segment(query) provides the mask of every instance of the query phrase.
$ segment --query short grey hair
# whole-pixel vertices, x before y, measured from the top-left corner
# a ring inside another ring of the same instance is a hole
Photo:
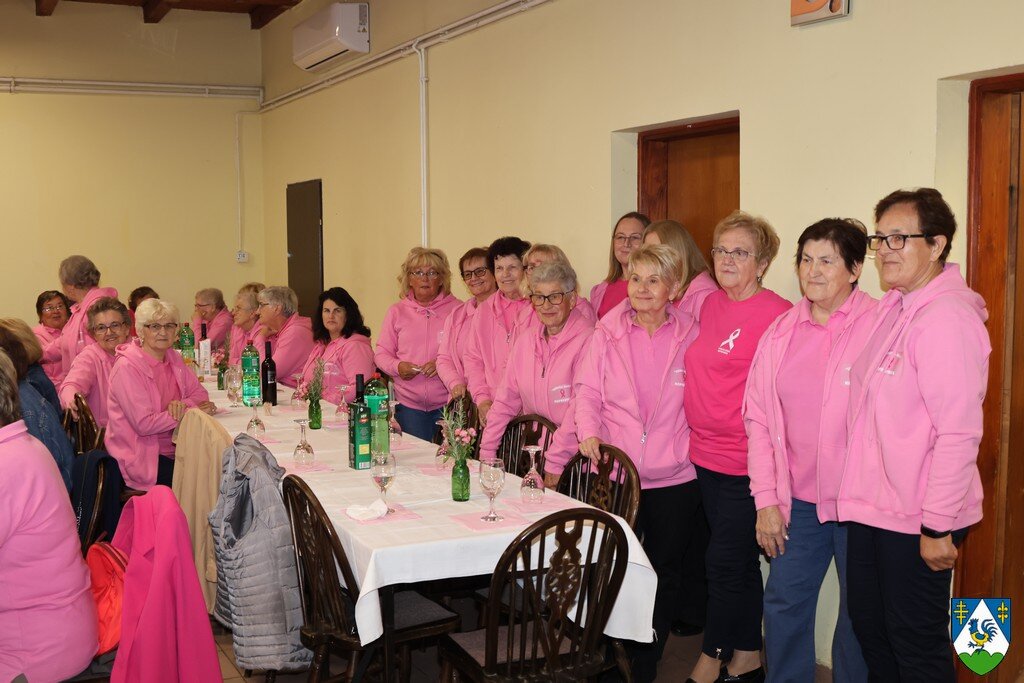
[[[98,286],[100,279],[100,273],[94,263],[87,257],[80,255],[73,255],[64,259],[59,266],[58,275],[59,281],[64,285],[89,289]]]
[[[296,293],[290,287],[280,286],[273,286],[263,289],[257,296],[258,301],[263,304],[280,306],[282,315],[286,317],[290,316],[296,312],[298,307],[298,301]]]
[[[131,321],[128,309],[124,304],[114,297],[102,297],[94,302],[87,311],[87,330],[92,331],[95,327],[95,320],[98,315],[105,312],[115,312],[121,315],[122,323],[130,325]]]
[[[529,282],[531,289],[542,283],[558,283],[564,292],[577,292],[577,274],[569,264],[557,260],[547,262],[540,265],[529,274]]]
[[[222,290],[215,288],[204,288],[196,292],[195,298],[207,300],[214,304],[216,309],[219,310],[226,308],[226,306]]]
[[[0,350],[0,427],[4,427],[22,418],[20,407],[19,391],[16,371],[10,358],[5,351]]]
[[[180,312],[176,305],[170,302],[159,299],[148,299],[140,303],[136,311],[136,326],[140,328],[151,323],[163,320],[169,322],[180,323]]]

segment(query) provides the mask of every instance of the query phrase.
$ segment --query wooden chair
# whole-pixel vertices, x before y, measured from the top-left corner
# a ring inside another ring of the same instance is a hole
[[[639,508],[640,484],[637,469],[629,457],[622,450],[607,444],[600,444],[602,459],[595,465],[588,457],[578,453],[567,464],[559,480],[557,488],[558,492],[620,517],[634,529]]]
[[[491,581],[484,630],[446,635],[440,643],[441,681],[451,681],[453,670],[475,682],[575,681],[595,676],[606,668],[602,634],[623,580],[628,559],[627,534],[615,519],[603,511],[578,507],[553,513],[529,526],[509,546],[496,565]],[[507,604],[517,605],[515,610],[507,610]]]
[[[309,681],[316,683],[322,680],[352,680],[356,677],[360,654],[364,652],[356,627],[354,609],[359,589],[346,554],[333,526],[316,497],[302,479],[290,474],[282,482],[283,494],[290,521],[295,548],[304,623],[299,634],[303,645],[314,652]],[[395,622],[394,639],[399,649],[399,673],[401,681],[408,681],[410,674],[409,642],[438,636],[455,631],[461,623],[458,616],[413,591],[397,591],[394,597]],[[349,665],[344,675],[329,679],[329,656],[333,652],[349,659]]]
[[[84,396],[76,392],[74,400],[79,416],[77,422],[76,434],[78,446],[83,454],[93,449],[102,447],[105,433],[105,427],[99,427]]]
[[[503,460],[508,473],[521,476],[529,470],[529,455],[523,452],[523,447],[529,445],[540,445],[541,449],[536,464],[538,471],[543,472],[543,459],[557,426],[549,419],[537,414],[530,414],[517,417],[510,421],[503,435],[497,451],[497,456]]]

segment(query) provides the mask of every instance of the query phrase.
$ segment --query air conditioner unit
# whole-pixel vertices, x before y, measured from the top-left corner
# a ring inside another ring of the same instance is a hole
[[[312,70],[325,65],[326,62],[350,51],[365,53],[369,51],[368,3],[333,3],[296,26],[293,30],[293,60],[296,65],[305,70]]]

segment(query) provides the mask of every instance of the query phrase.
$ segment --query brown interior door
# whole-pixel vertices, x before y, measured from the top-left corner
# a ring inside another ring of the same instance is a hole
[[[318,298],[324,288],[323,267],[322,212],[322,182],[318,179],[287,185],[287,210],[288,285],[297,293],[299,304],[299,312],[305,316],[312,316],[316,311]]]

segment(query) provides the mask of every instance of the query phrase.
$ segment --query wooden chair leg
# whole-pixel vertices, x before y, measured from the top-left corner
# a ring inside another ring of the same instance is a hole
[[[439,681],[442,683],[449,683],[453,680],[453,667],[451,661],[441,655],[440,660],[440,664]]]
[[[621,640],[613,639],[612,645],[616,662],[621,675],[625,683],[633,683],[629,659],[624,646]]]
[[[321,677],[325,672],[323,671],[326,658],[328,657],[328,645],[323,645],[315,651],[313,659],[311,663],[308,681],[311,683],[319,683]]]
[[[398,647],[398,654],[399,680],[402,683],[409,683],[411,672],[411,649],[409,645],[405,644]]]

